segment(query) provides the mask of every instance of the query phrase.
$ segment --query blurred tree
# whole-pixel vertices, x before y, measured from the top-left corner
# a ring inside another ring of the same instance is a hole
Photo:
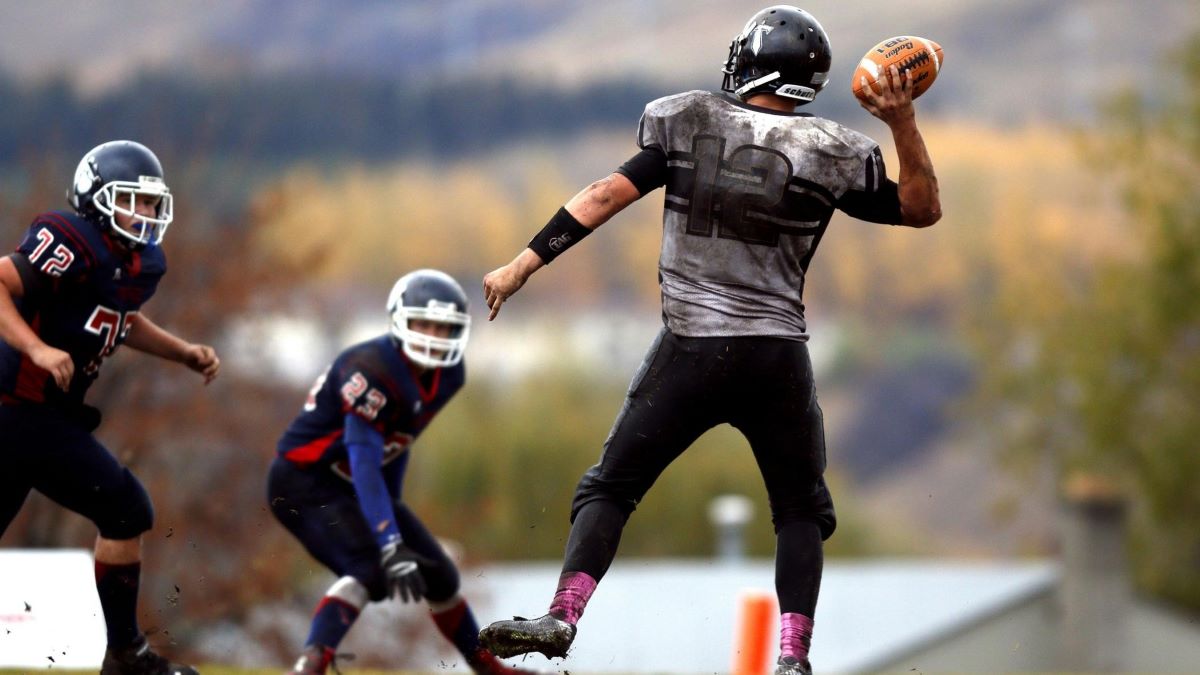
[[[1151,593],[1200,610],[1200,493],[1194,484],[1200,473],[1200,415],[1200,278],[1200,38],[1198,34],[1168,62],[1178,68],[1153,103],[1128,94],[1110,102],[1102,129],[1085,144],[1086,158],[1111,180],[1096,179],[1096,193],[1116,187],[1126,207],[1125,247],[1098,264],[1079,264],[1080,257],[1047,258],[1034,242],[1012,242],[1040,275],[994,279],[998,313],[978,317],[984,375],[979,400],[989,422],[1001,424],[1009,433],[1009,447],[1024,460],[1050,457],[1062,474],[1080,470],[1103,474],[1124,484],[1135,504],[1133,561],[1139,586]],[[1065,222],[1071,238],[1087,244],[1091,222]]]

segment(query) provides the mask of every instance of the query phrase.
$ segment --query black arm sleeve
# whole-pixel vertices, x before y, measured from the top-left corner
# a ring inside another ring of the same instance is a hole
[[[643,196],[657,188],[665,185],[667,177],[667,155],[660,146],[647,146],[617,169],[616,172],[626,176]]]
[[[878,190],[871,192],[867,192],[859,190],[848,190],[837,202],[835,206],[852,217],[869,222],[889,224],[902,224],[902,218],[898,193],[898,185],[893,181],[889,179],[881,183]]]
[[[35,271],[32,264],[24,253],[16,252],[8,256],[14,264],[22,283],[24,296],[31,299],[41,293],[44,277]]]

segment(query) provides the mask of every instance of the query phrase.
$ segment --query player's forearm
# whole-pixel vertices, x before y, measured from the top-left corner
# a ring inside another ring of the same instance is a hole
[[[351,412],[344,416],[344,435],[353,484],[360,508],[380,547],[401,539],[394,513],[390,494],[381,469],[384,455],[384,440],[382,434],[364,419]]]
[[[124,344],[133,349],[171,361],[182,362],[185,358],[189,343],[160,327],[143,314],[139,313],[134,319],[125,340]]]
[[[583,226],[594,230],[639,198],[640,194],[631,181],[623,175],[615,172],[608,176],[592,183],[578,193],[566,203],[565,208]]]
[[[511,287],[514,292],[535,271],[543,264],[548,264],[589,235],[602,224],[641,196],[628,177],[615,173],[590,184],[573,197],[553,215],[546,225],[533,238],[526,249],[509,266],[519,283]],[[533,265],[528,255],[536,256],[541,264]]]
[[[891,126],[900,164],[898,188],[903,224],[914,227],[927,227],[937,222],[942,216],[938,184],[932,161],[914,118],[897,121]]]
[[[518,276],[522,284],[535,272],[545,266],[545,263],[538,254],[531,249],[527,247],[520,252],[509,264],[514,274]]]

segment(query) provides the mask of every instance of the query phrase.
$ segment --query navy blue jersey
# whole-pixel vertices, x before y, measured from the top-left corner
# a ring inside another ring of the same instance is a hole
[[[344,478],[350,479],[348,455],[344,438],[345,414],[355,414],[373,426],[384,438],[383,469],[389,491],[397,497],[407,459],[409,447],[466,380],[464,363],[452,367],[435,369],[425,375],[425,384],[391,337],[386,335],[346,348],[316,381],[306,401],[303,411],[290,425],[278,443],[277,450],[281,456],[297,464],[309,466],[326,466]]]
[[[88,388],[97,377],[102,362],[124,342],[140,308],[154,293],[167,265],[160,247],[151,245],[137,251],[128,249],[93,222],[72,213],[57,211],[37,215],[12,257],[24,285],[24,296],[15,300],[18,311],[44,343],[71,354],[75,373],[67,392],[60,390],[48,372],[34,365],[28,358],[6,343],[0,342],[0,400],[15,400],[65,405],[81,405]]]

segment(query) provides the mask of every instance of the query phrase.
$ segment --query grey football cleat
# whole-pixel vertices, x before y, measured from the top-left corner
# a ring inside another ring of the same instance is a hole
[[[796,657],[789,656],[785,657],[780,657],[777,667],[775,671],[775,675],[812,675],[812,671],[811,666],[808,660],[804,658],[797,659]]]
[[[490,651],[498,657],[505,658],[537,652],[548,658],[565,657],[576,634],[576,626],[548,614],[533,620],[516,617],[512,620],[507,620],[495,622],[484,628],[479,635],[481,643]]]
[[[335,672],[339,672],[335,663],[335,650],[319,645],[308,645],[287,675],[325,675],[328,668],[332,665]]]

